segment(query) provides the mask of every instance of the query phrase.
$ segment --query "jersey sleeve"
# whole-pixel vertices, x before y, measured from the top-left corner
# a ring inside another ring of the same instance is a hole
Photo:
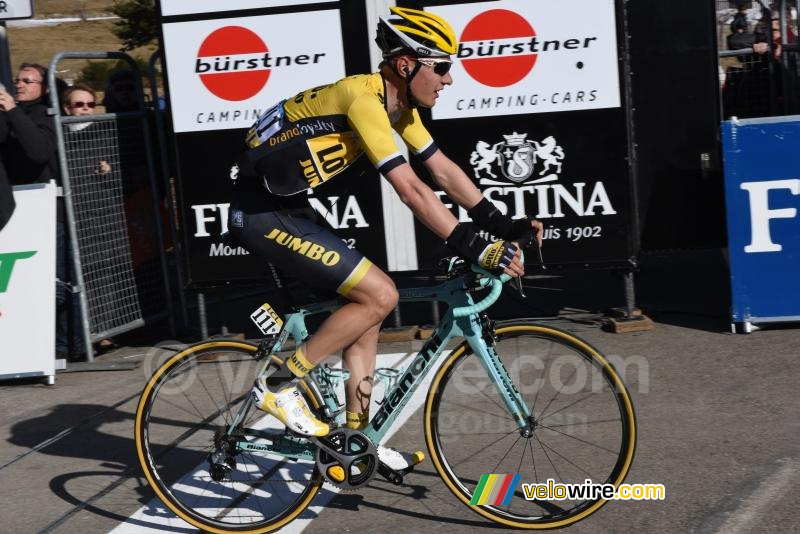
[[[361,141],[367,156],[374,166],[383,174],[406,162],[404,157],[394,141],[391,124],[382,103],[377,96],[370,94],[363,94],[355,99],[351,104],[347,112],[348,122]]]
[[[404,113],[400,120],[395,125],[395,129],[400,135],[411,151],[424,161],[431,157],[438,149],[432,137],[423,124],[417,110],[414,109],[409,112]]]

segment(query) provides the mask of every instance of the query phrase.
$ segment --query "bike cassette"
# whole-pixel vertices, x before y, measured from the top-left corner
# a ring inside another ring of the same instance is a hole
[[[327,481],[337,487],[344,490],[356,489],[369,483],[375,475],[379,463],[377,450],[374,444],[361,431],[345,428],[339,428],[320,438],[312,438],[312,442],[317,445],[316,458],[317,467]]]

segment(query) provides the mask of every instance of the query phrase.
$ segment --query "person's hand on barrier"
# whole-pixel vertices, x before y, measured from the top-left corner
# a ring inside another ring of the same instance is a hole
[[[95,170],[95,174],[102,175],[110,173],[112,170],[112,168],[109,163],[103,160],[101,160],[97,166]]]
[[[759,42],[761,43],[754,43],[753,45],[753,49],[755,53],[760,54],[764,54],[768,52],[769,48],[768,44],[764,42]]]
[[[5,90],[0,90],[0,110],[5,111],[9,111],[15,107],[16,107],[16,102],[14,97]]]

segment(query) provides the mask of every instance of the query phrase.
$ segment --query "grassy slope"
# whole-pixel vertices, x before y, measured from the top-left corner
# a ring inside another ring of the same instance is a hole
[[[23,62],[35,62],[47,65],[55,54],[62,51],[116,51],[120,49],[120,42],[111,32],[113,21],[86,21],[49,26],[22,28],[10,27],[8,31],[12,66],[16,66]],[[87,16],[108,15],[114,2],[110,0],[37,0],[34,5],[35,18],[44,18],[66,16]],[[61,62],[58,67],[59,76],[67,80],[73,79],[85,63],[82,59]],[[147,47],[134,50],[131,54],[148,59],[156,47]]]

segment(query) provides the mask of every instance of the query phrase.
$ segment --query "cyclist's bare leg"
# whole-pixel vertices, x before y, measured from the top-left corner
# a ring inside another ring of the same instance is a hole
[[[373,384],[376,359],[377,346],[380,327],[379,323],[364,333],[357,341],[344,349],[342,355],[344,363],[349,371],[350,377],[345,386],[346,402],[346,410],[352,414],[364,414],[364,420],[368,413]]]
[[[364,349],[367,358],[372,360],[371,366],[364,366],[364,373],[374,370],[374,357],[377,344],[378,331],[382,322],[395,307],[398,300],[398,293],[392,280],[383,271],[372,265],[364,277],[345,297],[351,301],[327,318],[303,348],[303,354],[310,363],[315,364],[328,355],[334,354],[343,349],[353,347],[352,351],[348,349],[347,354]]]

